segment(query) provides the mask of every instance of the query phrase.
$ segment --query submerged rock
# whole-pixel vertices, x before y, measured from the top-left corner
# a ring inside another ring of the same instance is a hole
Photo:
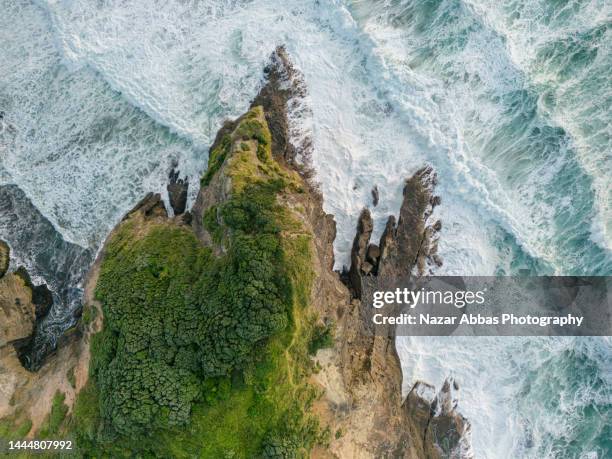
[[[376,185],[372,188],[371,192],[372,196],[372,204],[375,208],[378,205],[379,201],[379,190],[377,186]]]

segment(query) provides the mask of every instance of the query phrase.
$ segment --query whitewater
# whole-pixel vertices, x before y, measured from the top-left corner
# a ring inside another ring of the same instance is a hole
[[[68,281],[77,283],[112,226],[149,190],[164,193],[168,172],[175,164],[195,184],[206,164],[208,147],[223,120],[243,114],[261,84],[262,71],[275,47],[283,44],[306,81],[308,116],[294,119],[293,132],[313,138],[312,162],[325,199],[325,210],[334,215],[339,229],[335,245],[337,269],[347,264],[357,215],[364,206],[370,205],[379,235],[387,216],[399,210],[403,180],[427,162],[437,169],[442,203],[434,215],[443,221],[440,245],[444,273],[461,275],[558,274],[608,275],[612,274],[611,148],[612,5],[604,1],[514,0],[500,3],[487,0],[285,1],[128,1],[0,0],[0,194],[10,192],[12,206],[0,206],[0,237],[13,245],[14,264],[23,263],[60,293]],[[473,448],[477,457],[604,457],[611,453],[612,369],[609,338],[534,339],[400,338],[397,343],[403,367],[405,392],[419,378],[439,385],[451,374],[461,386],[460,410],[472,423]],[[21,249],[16,236],[21,215],[39,212],[47,221],[36,242]],[[370,191],[375,184],[380,192],[380,204],[372,209]],[[49,249],[44,242],[50,235],[58,241]],[[50,267],[56,259],[63,263],[54,274]],[[73,291],[63,301],[73,304]],[[60,249],[74,255],[61,258]]]

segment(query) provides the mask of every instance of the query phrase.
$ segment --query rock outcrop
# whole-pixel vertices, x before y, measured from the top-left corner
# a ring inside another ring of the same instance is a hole
[[[179,178],[180,171],[173,169],[172,170],[169,175],[169,183],[167,186],[167,190],[171,207],[175,215],[179,215],[185,212],[187,201],[189,184],[188,179]]]
[[[429,384],[419,381],[414,384],[403,405],[407,417],[412,438],[416,440],[412,445],[418,452],[418,457],[431,458],[448,458],[459,459],[472,457],[470,441],[470,423],[456,410],[457,400],[458,384],[451,379],[447,379],[437,394],[435,388]]]
[[[44,364],[45,357],[53,353],[62,333],[74,323],[73,318],[81,303],[81,290],[79,286],[82,282],[94,256],[92,250],[66,241],[49,220],[44,217],[20,188],[15,185],[0,185],[0,226],[4,238],[11,248],[12,259],[20,259],[25,266],[35,268],[36,277],[43,278],[52,287],[54,303],[52,307],[54,314],[54,321],[42,321],[28,347],[22,349],[23,360],[28,362],[28,370],[35,371]],[[36,301],[39,305],[39,318],[45,316],[49,302],[49,291],[41,289],[37,290]],[[37,294],[46,295],[46,299],[38,296]]]
[[[33,332],[35,320],[35,306],[32,301],[32,291],[27,284],[20,276],[13,274],[4,275],[0,280],[0,348],[28,338]]]
[[[8,271],[10,259],[10,249],[7,243],[1,240],[0,241],[0,278],[2,278],[6,273]]]
[[[376,185],[372,188],[371,192],[372,196],[372,204],[375,208],[378,205],[380,197],[379,190],[377,186]]]
[[[83,372],[84,368],[78,369],[79,359],[85,344],[81,339],[80,329],[72,329],[62,337],[62,344],[38,372],[31,372],[25,369],[20,359],[19,351],[30,343],[35,330],[37,318],[42,303],[46,297],[46,293],[42,293],[42,287],[33,285],[26,270],[22,268],[15,272],[10,272],[0,279],[0,421],[10,423],[14,428],[28,426],[19,435],[35,434],[50,412],[54,396],[58,390],[65,395],[67,403],[72,404],[76,391],[86,376]],[[69,373],[77,381],[74,386],[70,381]],[[9,439],[15,440],[20,437],[16,436]]]
[[[368,209],[364,209],[359,217],[351,255],[351,267],[345,278],[353,298],[350,313],[344,319],[341,355],[338,364],[350,395],[351,414],[337,417],[337,423],[353,438],[341,439],[331,443],[337,457],[388,457],[429,459],[470,457],[470,425],[456,410],[457,385],[448,380],[437,394],[433,386],[423,382],[417,382],[403,402],[401,396],[402,374],[395,346],[395,327],[391,325],[373,326],[372,315],[375,310],[371,307],[373,292],[403,287],[408,279],[430,274],[442,263],[437,254],[437,241],[441,225],[440,221],[430,222],[433,210],[441,201],[434,193],[436,175],[432,168],[428,166],[419,170],[406,181],[399,218],[389,217],[378,245],[370,242],[374,224]],[[400,311],[389,311],[389,315],[394,315]]]
[[[28,272],[24,267],[19,267],[14,273],[21,278],[32,292],[32,302],[35,306],[36,310],[36,318],[37,322],[45,318],[49,312],[53,304],[53,296],[46,284],[34,285]]]

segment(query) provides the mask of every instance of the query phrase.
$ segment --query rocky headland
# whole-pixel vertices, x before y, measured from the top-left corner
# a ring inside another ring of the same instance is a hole
[[[333,216],[326,214],[308,162],[309,142],[291,143],[287,110],[307,90],[281,47],[272,56],[263,87],[244,116],[224,124],[210,150],[209,160],[194,207],[186,211],[187,184],[174,169],[168,182],[170,213],[159,194],[148,194],[111,233],[89,273],[85,288],[83,318],[38,372],[25,371],[16,355],[20,342],[32,335],[37,312],[34,287],[17,273],[4,272],[9,250],[0,244],[0,402],[1,435],[8,437],[72,436],[86,454],[118,457],[138,454],[171,457],[226,457],[403,458],[470,458],[469,424],[456,410],[458,385],[450,379],[439,389],[418,381],[404,398],[402,391],[402,372],[395,346],[395,329],[373,330],[369,303],[373,290],[392,287],[399,278],[429,274],[442,262],[436,252],[441,222],[430,222],[433,208],[441,202],[435,194],[436,176],[430,167],[422,168],[406,180],[399,218],[390,217],[379,243],[371,242],[373,223],[367,208],[360,214],[348,272],[334,272],[333,242],[337,233]]]

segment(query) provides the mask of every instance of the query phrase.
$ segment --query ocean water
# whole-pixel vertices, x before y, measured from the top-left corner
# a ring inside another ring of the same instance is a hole
[[[377,184],[382,200],[373,210],[379,234],[387,216],[399,209],[403,180],[426,162],[437,168],[442,205],[435,212],[443,223],[440,245],[445,274],[612,274],[611,147],[612,4],[597,0],[428,0],[340,1],[268,0],[168,1],[0,0],[0,186],[16,186],[68,244],[95,252],[118,219],[148,191],[162,191],[173,163],[195,183],[206,163],[206,151],[224,118],[241,115],[261,84],[261,72],[275,46],[284,44],[308,86],[308,117],[294,120],[294,131],[313,138],[313,164],[324,195],[326,211],[334,214],[339,228],[335,247],[337,268],[347,263],[357,214],[371,200],[370,189]],[[535,339],[402,339],[397,342],[403,366],[405,391],[419,378],[439,385],[452,374],[462,386],[460,408],[472,422],[473,450],[478,457],[610,457],[612,392],[611,343],[607,338],[553,340]],[[62,276],[37,267],[36,256],[17,246],[12,250],[53,287],[60,288]],[[2,225],[0,239],[17,228]]]

